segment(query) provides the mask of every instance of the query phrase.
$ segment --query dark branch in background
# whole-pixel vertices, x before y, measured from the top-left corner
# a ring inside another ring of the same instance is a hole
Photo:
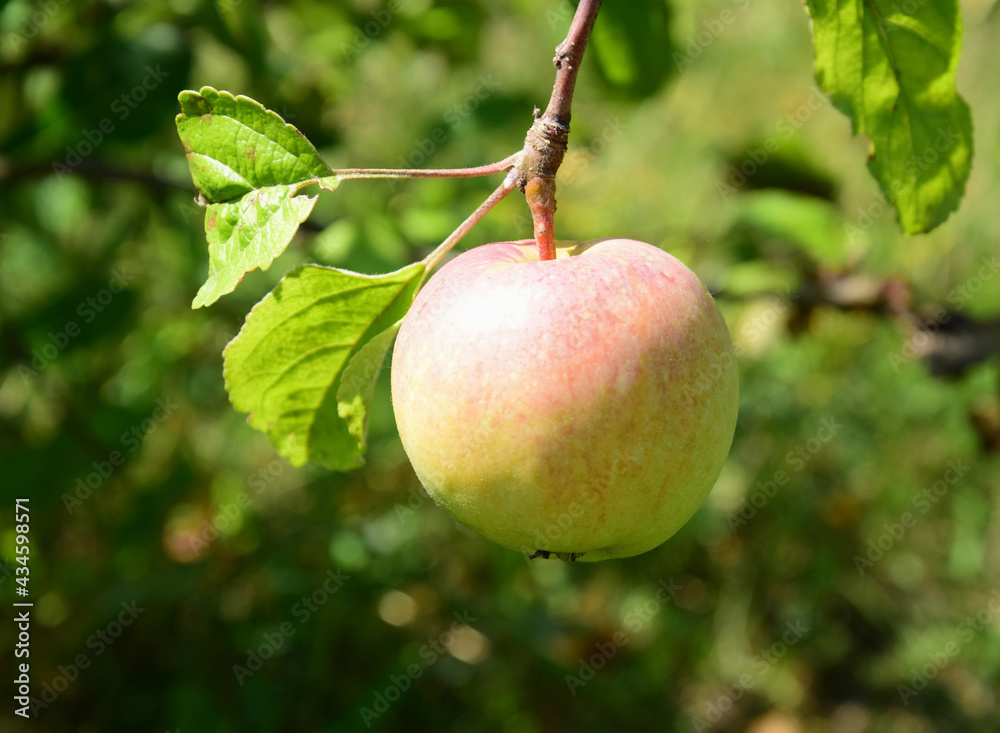
[[[1000,353],[1000,319],[978,321],[960,313],[932,303],[914,304],[910,286],[900,279],[891,277],[880,279],[857,273],[836,273],[820,269],[805,285],[796,298],[799,318],[803,324],[814,307],[830,305],[846,311],[866,310],[893,318],[909,338],[903,351],[907,358],[923,358],[934,377],[949,378],[961,376],[972,367]]]
[[[70,173],[63,173],[59,175],[78,175],[84,179],[100,181],[123,181],[141,184],[156,193],[160,193],[170,190],[185,190],[197,194],[193,184],[176,182],[158,177],[150,171],[133,171],[115,167],[96,160],[85,160],[72,168]],[[53,175],[55,164],[65,165],[59,161],[45,161],[14,165],[0,156],[0,185],[17,182],[25,179],[38,178]]]
[[[555,188],[555,176],[567,149],[570,126],[572,100],[580,64],[601,4],[601,0],[580,0],[566,38],[557,48],[553,62],[557,69],[556,79],[545,113],[535,112],[535,120],[528,132],[517,168],[518,185],[525,194],[532,214],[535,238],[541,260],[555,259],[555,238],[553,220],[556,207]]]
[[[831,307],[847,312],[865,312],[892,320],[906,336],[906,342],[898,355],[899,363],[921,358],[933,376],[944,379],[957,379],[973,367],[1000,355],[1000,318],[978,320],[932,303],[915,303],[911,288],[905,281],[895,277],[878,278],[855,272],[839,272],[818,268],[811,272],[800,289],[789,297],[793,307],[788,323],[790,332],[797,334],[807,330],[811,314],[818,307]],[[970,412],[970,420],[976,429],[984,452],[1000,452],[1000,400],[996,404],[975,406]],[[739,296],[739,301],[779,295],[769,292]],[[732,298],[723,291],[716,294],[719,299]]]

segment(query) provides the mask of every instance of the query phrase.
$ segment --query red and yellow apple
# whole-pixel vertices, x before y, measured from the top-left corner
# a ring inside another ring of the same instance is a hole
[[[650,244],[616,238],[558,250],[557,259],[540,262],[534,242],[484,244],[455,257],[428,281],[401,324],[392,359],[391,382],[393,405],[402,443],[417,475],[431,497],[455,519],[501,545],[519,551],[586,561],[634,556],[658,546],[684,525],[708,495],[726,461],[738,413],[738,380],[728,329],[714,300],[694,273],[677,259]]]

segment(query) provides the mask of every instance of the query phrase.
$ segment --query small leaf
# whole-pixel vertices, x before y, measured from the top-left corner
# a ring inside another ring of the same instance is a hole
[[[929,231],[944,221],[957,207],[970,172],[973,143],[970,110],[954,87],[962,40],[961,20],[957,0],[937,0],[900,6],[892,0],[806,0],[813,22],[817,82],[830,96],[835,106],[852,119],[853,130],[870,136],[873,150],[868,167],[889,200],[895,204],[903,230],[911,234]]]
[[[256,268],[267,270],[273,260],[282,253],[295,234],[300,223],[307,218],[315,203],[317,197],[293,196],[295,188],[291,186],[272,186],[249,194],[232,203],[211,204],[207,208],[205,225],[210,257],[208,278],[195,297],[191,307],[196,308],[211,304],[223,295],[232,291],[247,272]]]
[[[348,470],[363,464],[367,415],[374,384],[398,324],[410,306],[426,267],[418,262],[396,272],[375,277],[312,265],[295,268],[252,310],[239,334],[224,351],[226,388],[236,409],[250,414],[249,425],[265,433],[287,460],[297,466],[309,461],[332,470]]]
[[[195,184],[209,203],[205,223],[209,252],[209,276],[191,305],[196,308],[211,304],[223,295],[232,291],[246,273],[256,268],[266,270],[272,261],[285,250],[301,223],[307,218],[317,198],[295,195],[302,186],[316,182],[323,188],[334,190],[339,182],[311,144],[297,129],[252,99],[204,86],[199,92],[185,91],[178,96],[183,111],[176,119],[179,136],[188,151],[189,165]]]
[[[264,187],[301,183],[332,175],[332,171],[322,160],[313,145],[293,126],[284,122],[281,117],[250,98],[203,86],[200,92],[184,91],[177,96],[183,112],[176,117],[178,133],[188,153],[189,166],[196,186],[209,203],[228,201]]]

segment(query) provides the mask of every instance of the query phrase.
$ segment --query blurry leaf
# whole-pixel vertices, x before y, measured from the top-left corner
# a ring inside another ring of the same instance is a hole
[[[316,197],[294,195],[302,186],[315,182],[332,191],[339,183],[309,141],[296,129],[252,99],[203,87],[200,92],[184,91],[178,96],[183,111],[176,119],[179,136],[186,147],[192,178],[205,199],[209,202],[205,223],[210,255],[209,276],[192,304],[195,308],[210,304],[235,288],[245,273],[256,268],[267,269],[275,257],[282,253],[315,204]]]
[[[615,91],[628,97],[639,98],[652,94],[666,81],[676,67],[671,57],[670,8],[663,0],[617,0],[603,3],[591,37],[591,52],[602,79]]]
[[[764,293],[790,293],[798,288],[800,277],[794,269],[763,260],[752,261],[734,264],[727,268],[718,285],[724,289],[727,295],[734,297]]]
[[[730,188],[744,191],[751,190],[778,189],[805,194],[831,201],[837,201],[837,185],[829,174],[815,166],[812,161],[813,154],[795,141],[777,143],[776,137],[748,141],[727,155],[727,174],[724,180],[717,186],[725,199],[733,192]],[[781,149],[771,152],[777,144],[782,144]]]
[[[740,212],[733,228],[759,238],[778,238],[803,250],[809,257],[826,266],[841,266],[846,264],[847,254],[842,218],[835,208],[825,201],[814,197],[778,191],[763,191],[746,195],[741,200]]]
[[[332,470],[348,470],[363,464],[367,412],[374,384],[398,323],[410,306],[426,266],[419,262],[396,272],[375,277],[312,265],[299,267],[291,271],[249,314],[241,332],[224,351],[226,387],[235,408],[250,413],[249,425],[265,433],[285,458],[298,467],[308,461]]]
[[[854,132],[868,134],[873,147],[868,166],[887,197],[896,205],[903,230],[910,234],[926,232],[943,222],[957,207],[970,171],[973,146],[970,111],[954,86],[962,40],[961,23],[957,0],[916,3],[910,14],[889,0],[806,0],[812,18],[816,53],[816,79],[838,109],[851,118]]]

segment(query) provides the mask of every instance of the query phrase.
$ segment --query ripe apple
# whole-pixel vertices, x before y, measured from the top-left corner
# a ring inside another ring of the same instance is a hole
[[[391,385],[394,410],[403,446],[428,494],[455,519],[501,545],[530,554],[591,561],[632,556],[653,549],[675,533],[704,501],[721,471],[733,437],[738,407],[738,380],[729,333],[718,306],[695,274],[677,259],[652,245],[629,239],[610,239],[559,249],[556,260],[540,261],[532,241],[488,244],[467,251],[446,264],[421,290],[401,326],[392,357]]]

